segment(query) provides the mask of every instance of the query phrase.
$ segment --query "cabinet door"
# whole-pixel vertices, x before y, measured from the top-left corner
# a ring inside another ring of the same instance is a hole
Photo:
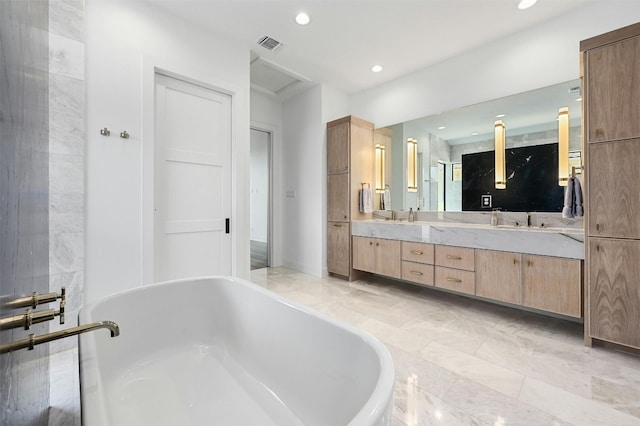
[[[349,174],[336,174],[334,175],[328,175],[327,188],[327,211],[328,221],[349,221]]]
[[[327,267],[329,272],[348,277],[350,274],[350,228],[348,223],[329,222],[327,233]]]
[[[375,273],[375,241],[373,238],[353,236],[353,268],[358,270]]]
[[[640,138],[626,141],[594,144],[589,145],[589,165],[587,169],[589,174],[589,200],[588,207],[589,211],[588,230],[590,236],[622,238],[640,238],[640,191],[637,186],[640,181],[640,168],[637,163],[640,156]]]
[[[590,265],[589,277],[590,305],[590,332],[592,337],[624,345],[640,348],[640,285],[640,241],[620,240],[593,238],[589,240],[588,250]]]
[[[401,241],[380,239],[376,239],[375,244],[375,270],[377,274],[395,278],[401,278]]]
[[[350,123],[346,122],[333,126],[327,128],[327,166],[328,174],[344,173],[349,171],[349,155],[350,127]]]
[[[592,142],[640,137],[640,106],[637,101],[640,97],[640,81],[637,77],[640,73],[640,37],[638,36],[587,51],[586,59],[587,77],[587,104],[589,124],[588,142]]]
[[[582,313],[582,260],[533,255],[523,255],[523,284],[524,288],[523,305],[542,310],[579,318]]]
[[[521,254],[515,253],[486,250],[476,250],[475,256],[476,288],[476,295],[487,298],[515,304],[521,304],[522,291],[521,278]]]

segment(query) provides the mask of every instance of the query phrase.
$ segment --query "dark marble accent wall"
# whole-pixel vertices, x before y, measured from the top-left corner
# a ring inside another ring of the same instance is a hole
[[[35,291],[46,293],[49,288],[49,160],[48,53],[48,0],[0,0],[0,243],[0,297],[5,298],[28,295]],[[49,362],[47,345],[39,345],[32,351],[23,350],[0,355],[0,425],[46,425],[48,421],[49,391]],[[49,328],[47,323],[34,326],[28,331],[17,329],[0,332],[0,342],[4,344],[27,336],[31,333],[39,334],[46,333]],[[1,317],[23,312],[2,310]]]
[[[561,212],[564,200],[564,187],[558,186],[558,158],[557,143],[506,149],[507,188],[502,190],[495,189],[494,179],[495,173],[495,152],[492,151],[462,155],[462,211],[478,211],[498,208],[503,211],[528,212]],[[483,206],[480,199],[484,195],[491,195],[492,201],[491,207]]]

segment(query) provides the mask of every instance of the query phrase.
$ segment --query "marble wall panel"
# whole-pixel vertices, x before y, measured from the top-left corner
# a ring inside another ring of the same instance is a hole
[[[48,2],[31,0],[12,1],[0,1],[0,100],[0,171],[0,242],[0,297],[9,299],[30,294],[35,291],[47,293],[49,285],[48,256],[49,252],[48,201],[48,60]],[[0,425],[44,425],[48,419],[49,391],[49,377],[48,346],[41,345],[30,351],[22,350],[0,355],[0,414]],[[4,344],[26,337],[29,333],[42,334],[49,330],[47,323],[34,326],[28,330],[14,329],[0,332],[0,343]],[[3,317],[23,312],[0,308]]]

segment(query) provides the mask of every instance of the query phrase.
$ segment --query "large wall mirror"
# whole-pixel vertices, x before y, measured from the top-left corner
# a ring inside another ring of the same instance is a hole
[[[390,126],[376,130],[376,143],[386,146],[386,209],[405,210],[452,211],[498,209],[514,211],[561,211],[564,188],[558,185],[558,123],[559,109],[567,106],[569,110],[569,153],[571,165],[581,166],[582,137],[581,132],[581,100],[579,79],[559,84]],[[495,189],[493,184],[494,168],[494,123],[501,119],[506,126],[507,190]],[[407,143],[409,139],[418,140],[418,190],[408,190]],[[489,194],[492,202],[483,204]]]

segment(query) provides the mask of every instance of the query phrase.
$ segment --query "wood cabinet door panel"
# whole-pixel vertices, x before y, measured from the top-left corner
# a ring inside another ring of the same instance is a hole
[[[591,238],[588,244],[590,268],[589,274],[590,308],[590,333],[592,337],[640,349],[640,241]]]
[[[487,298],[515,304],[522,304],[521,258],[521,253],[516,253],[495,251],[489,250],[476,250],[475,258],[476,286],[476,295]]]
[[[350,274],[350,261],[351,257],[350,246],[350,228],[349,223],[329,222],[327,233],[327,267],[329,272],[348,277]]]
[[[328,221],[349,221],[349,174],[335,174],[333,175],[328,175],[327,186],[327,215]]]
[[[580,318],[582,314],[582,260],[533,255],[522,255],[523,267],[523,305],[542,310],[561,314],[573,317]]]
[[[350,138],[350,123],[346,122],[333,126],[327,128],[327,166],[328,174],[345,173],[349,171],[349,156],[350,148],[349,144]]]
[[[640,191],[637,184],[640,180],[640,168],[637,163],[640,156],[640,138],[626,141],[608,143],[592,144],[589,148],[589,201],[588,206],[589,212],[589,236],[621,238],[640,238]]]
[[[375,272],[375,241],[373,238],[354,236],[352,237],[353,251],[353,269],[369,272]]]
[[[615,140],[640,137],[640,105],[638,101],[640,97],[640,81],[637,77],[640,73],[640,36],[630,38],[587,51],[586,62],[588,79],[587,83],[587,104],[589,124],[588,129],[588,142]]]
[[[375,244],[375,263],[376,265],[375,270],[377,274],[395,278],[401,278],[401,246],[400,241],[394,240],[376,239]]]

